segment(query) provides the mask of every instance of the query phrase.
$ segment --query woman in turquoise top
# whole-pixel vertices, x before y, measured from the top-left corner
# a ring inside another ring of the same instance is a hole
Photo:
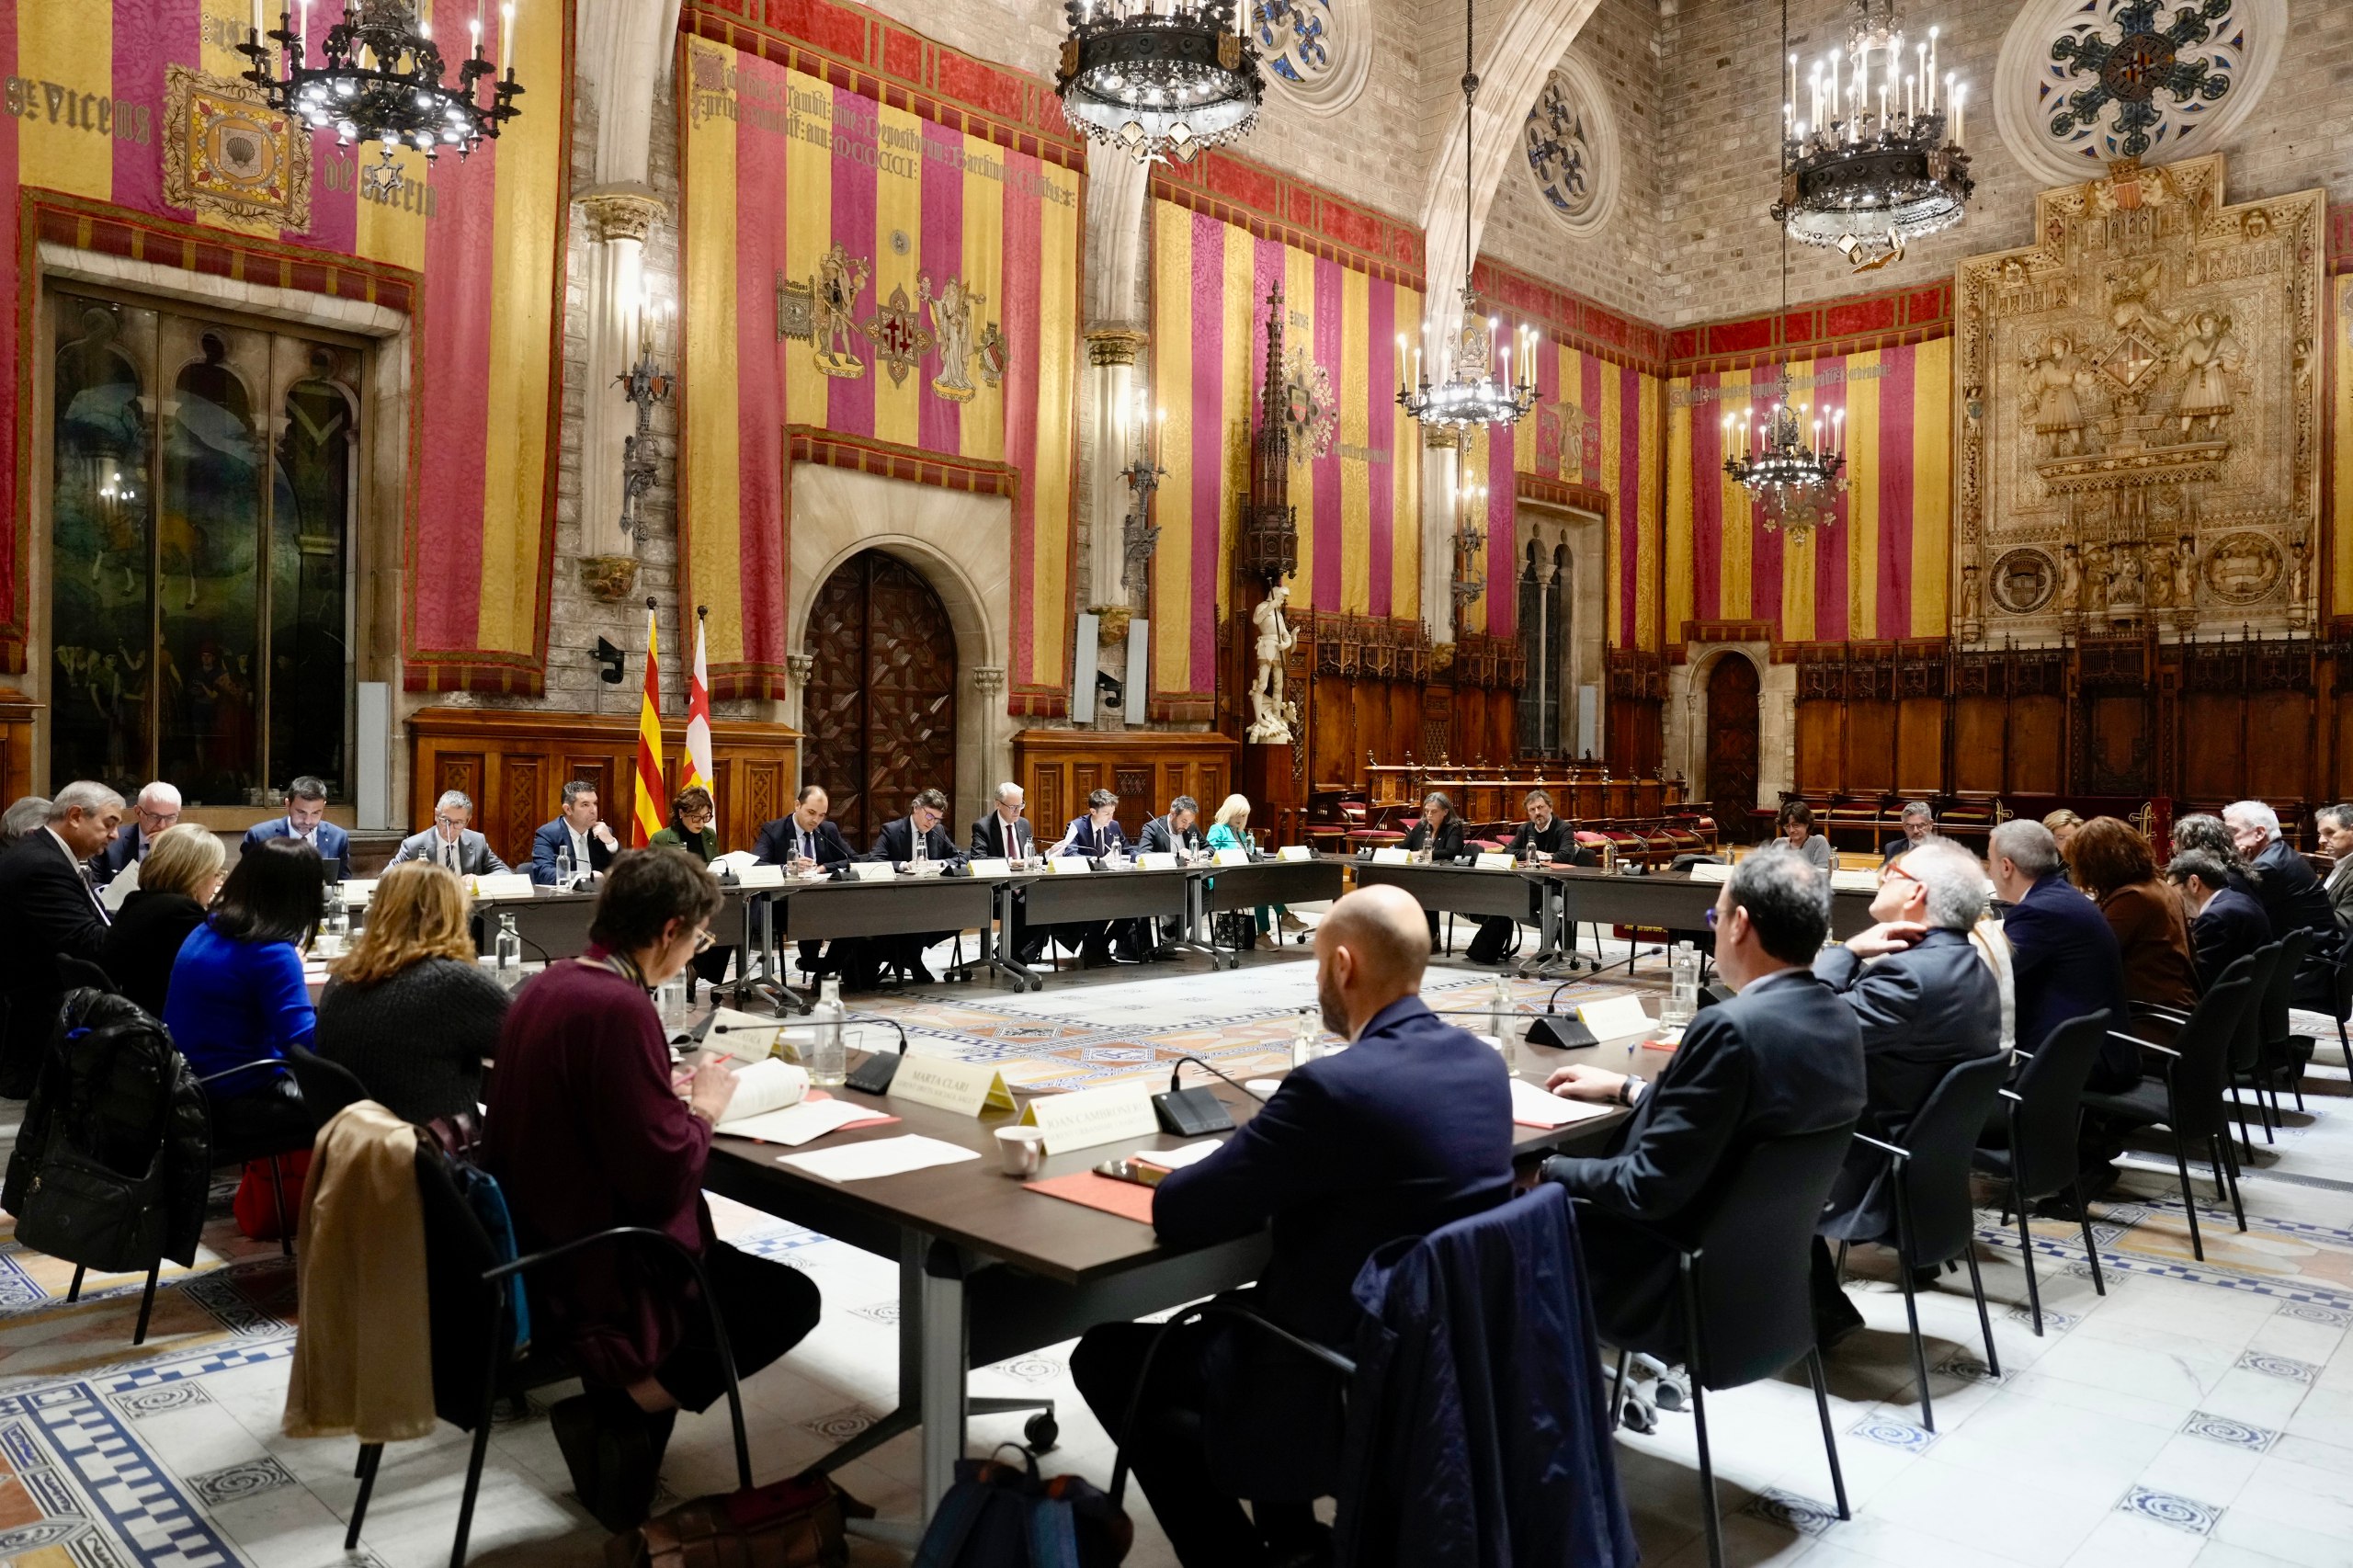
[[[1206,840],[1207,847],[1213,853],[1222,849],[1251,849],[1256,842],[1247,826],[1250,803],[1246,798],[1237,793],[1227,796],[1216,812]],[[1287,907],[1260,905],[1254,910],[1257,947],[1270,949],[1279,946],[1279,937],[1270,931],[1278,916],[1287,927],[1294,924]]]

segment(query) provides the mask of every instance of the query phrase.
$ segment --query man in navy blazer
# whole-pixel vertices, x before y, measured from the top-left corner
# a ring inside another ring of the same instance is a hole
[[[124,802],[111,789],[97,781],[80,780],[62,788],[50,803],[45,820],[0,857],[0,1096],[20,1099],[31,1095],[67,987],[54,961],[61,955],[97,963],[109,930],[109,917],[85,873],[85,862],[103,848],[119,824]]]
[[[342,828],[324,820],[327,790],[324,781],[309,775],[292,778],[286,790],[284,815],[249,827],[243,840],[241,853],[250,851],[271,838],[292,838],[308,844],[317,851],[331,881],[347,881],[352,877],[347,834]]]
[[[2129,1012],[2120,947],[2100,908],[2065,880],[2053,835],[2038,822],[2017,818],[1995,826],[1989,840],[1988,869],[1997,897],[2010,905],[2002,926],[2012,952],[2016,1042],[2020,1051],[2037,1051],[2059,1024],[2105,1009],[2111,1015],[2110,1030],[2127,1030]],[[2142,1074],[2138,1047],[2111,1032],[2091,1071],[2086,1086],[2097,1092],[2120,1092],[2137,1084]]]
[[[2179,890],[2188,914],[2201,987],[2211,987],[2232,962],[2258,949],[2271,941],[2270,922],[2254,895],[2231,885],[2232,869],[2211,850],[2188,849],[2176,855],[2165,870],[2169,881]]]
[[[1654,1083],[1584,1064],[1557,1070],[1548,1085],[1562,1097],[1635,1107],[1613,1152],[1601,1157],[1551,1157],[1540,1172],[1580,1200],[1579,1220],[1597,1319],[1608,1344],[1681,1362],[1688,1352],[1678,1307],[1678,1256],[1658,1237],[1692,1240],[1713,1211],[1725,1173],[1756,1142],[1855,1122],[1866,1104],[1866,1067],[1856,1014],[1809,969],[1827,933],[1832,902],[1828,874],[1791,846],[1775,843],[1740,860],[1719,893],[1713,923],[1717,966],[1737,994],[1699,1013]]]
[[[594,781],[573,779],[563,786],[561,815],[535,831],[530,875],[535,884],[555,886],[559,878],[559,857],[569,851],[575,874],[602,873],[622,848],[608,824],[601,821],[599,793]]]
[[[1116,853],[1127,854],[1131,846],[1115,817],[1120,797],[1108,789],[1097,789],[1087,796],[1087,812],[1071,821],[1052,852],[1060,855],[1098,859]],[[1114,958],[1110,944],[1114,934],[1121,937],[1121,946],[1132,951],[1135,946],[1131,922],[1063,922],[1054,928],[1053,936],[1064,944],[1080,947],[1083,967],[1093,968],[1137,960],[1132,958]]]
[[[2268,915],[2273,938],[2283,938],[2299,928],[2312,933],[2312,947],[2294,983],[2293,1005],[2325,1009],[2331,1005],[2335,965],[2341,939],[2330,894],[2301,853],[2282,836],[2277,811],[2261,801],[2242,801],[2226,807],[2222,814],[2235,845],[2256,875],[2254,892]]]
[[[1388,1241],[1418,1236],[1507,1199],[1513,1187],[1509,1076],[1495,1051],[1434,1016],[1417,994],[1428,946],[1420,906],[1398,888],[1363,888],[1336,902],[1315,931],[1319,997],[1324,1024],[1353,1048],[1298,1067],[1217,1153],[1161,1181],[1153,1199],[1154,1223],[1165,1245],[1193,1249],[1269,1230],[1272,1255],[1245,1304],[1299,1335],[1350,1353],[1361,1315],[1351,1288],[1367,1257]],[[1339,1475],[1341,1383],[1326,1370],[1260,1332],[1208,1321],[1176,1331],[1161,1348],[1127,1444],[1135,1472],[1181,1563],[1197,1568],[1283,1560],[1315,1548],[1313,1499],[1334,1491]],[[1072,1358],[1073,1378],[1105,1427],[1119,1434],[1157,1325],[1123,1324],[1091,1329]]]
[[[829,818],[830,798],[824,788],[813,782],[801,785],[793,812],[762,824],[754,850],[758,863],[784,867],[797,876],[813,869],[844,865],[858,858]],[[829,953],[824,940],[802,940],[799,947],[801,968],[817,978],[839,971],[843,962],[861,948],[865,938],[837,938]]]
[[[151,781],[141,790],[133,804],[133,820],[125,823],[91,864],[97,882],[102,889],[131,863],[143,861],[153,840],[177,823],[183,805],[181,792],[167,781]]]

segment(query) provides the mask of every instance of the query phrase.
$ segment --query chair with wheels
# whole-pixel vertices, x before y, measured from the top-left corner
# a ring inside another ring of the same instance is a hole
[[[2194,1257],[2203,1262],[2203,1250],[2186,1153],[2193,1147],[2202,1150],[2210,1163],[2218,1194],[2231,1201],[2241,1230],[2245,1228],[2222,1105],[2231,1051],[2244,1024],[2244,1013],[2256,1003],[2253,975],[2256,955],[2249,955],[2234,961],[2200,1001],[2170,1047],[2113,1030],[2109,1033],[2159,1055],[2163,1073],[2118,1093],[2087,1092],[2081,1097],[2085,1110],[2120,1127],[2139,1131],[2164,1127],[2171,1138]]]
[[[1620,1345],[1610,1409],[1619,1410],[1630,1357],[1638,1352],[1688,1366],[1698,1443],[1700,1495],[1711,1568],[1723,1568],[1723,1549],[1706,1418],[1705,1391],[1725,1391],[1770,1378],[1803,1359],[1813,1387],[1839,1518],[1850,1517],[1827,1401],[1825,1381],[1813,1319],[1810,1278],[1814,1229],[1854,1132],[1851,1123],[1758,1142],[1739,1157],[1696,1244],[1641,1226],[1678,1258],[1681,1318],[1642,1344]],[[1620,1227],[1635,1223],[1613,1215]]]
[[[1936,1267],[1958,1258],[1966,1262],[1991,1373],[2000,1373],[1975,1248],[1975,1225],[1970,1190],[1970,1153],[2009,1071],[2007,1056],[1997,1052],[1952,1067],[1904,1131],[1902,1146],[1859,1133],[1855,1137],[1887,1155],[1897,1224],[1895,1242],[1923,1427],[1936,1431],[1914,1277],[1917,1269]],[[1850,1239],[1886,1242],[1884,1236]],[[1841,1239],[1842,1260],[1848,1240]]]
[[[285,1059],[307,1108],[321,1128],[351,1104],[373,1097],[362,1081],[347,1068],[319,1055],[298,1042],[288,1045]]]
[[[2106,1295],[2098,1256],[2080,1188],[2081,1101],[2084,1085],[2106,1039],[2111,1015],[2104,1010],[2061,1023],[2025,1062],[2013,1087],[2001,1089],[1998,1102],[2005,1137],[2001,1147],[1980,1146],[1972,1153],[1975,1169],[2007,1182],[2004,1222],[2015,1212],[2035,1335],[2044,1332],[2028,1209],[2037,1201],[2066,1192],[2074,1203],[2097,1294]]]

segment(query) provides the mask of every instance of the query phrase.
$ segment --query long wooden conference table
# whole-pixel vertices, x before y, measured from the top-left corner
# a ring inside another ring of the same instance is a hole
[[[979,1160],[841,1185],[779,1163],[790,1150],[723,1135],[715,1137],[704,1184],[715,1192],[898,1263],[901,1277],[899,1408],[818,1466],[827,1469],[915,1426],[921,1427],[921,1495],[926,1518],[951,1482],[953,1466],[965,1454],[967,1381],[972,1369],[1074,1337],[1098,1323],[1128,1321],[1248,1283],[1260,1276],[1268,1254],[1264,1233],[1189,1251],[1163,1245],[1148,1225],[1026,1189],[1028,1183],[1000,1174],[995,1131],[1018,1119],[1018,1110],[991,1110],[972,1118],[843,1087],[829,1092],[899,1119],[896,1124],[830,1134],[822,1146],[915,1133],[973,1150]],[[1584,1061],[1651,1077],[1672,1057],[1638,1047],[1638,1035],[1572,1052],[1523,1045],[1515,1048],[1521,1076],[1540,1084],[1557,1065]],[[1514,1126],[1515,1161],[1530,1164],[1552,1153],[1598,1152],[1628,1112],[1612,1109],[1556,1130]],[[1139,1149],[1174,1147],[1188,1140],[1156,1135],[1046,1157],[1040,1177],[1074,1174]],[[1256,1102],[1227,1085],[1211,1085],[1238,1123],[1248,1120]]]

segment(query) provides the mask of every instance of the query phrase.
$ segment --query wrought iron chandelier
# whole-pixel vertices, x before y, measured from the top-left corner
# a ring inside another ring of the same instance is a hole
[[[1801,98],[1797,56],[1788,52],[1787,1],[1783,2],[1782,36],[1788,72],[1779,199],[1771,210],[1775,220],[1802,243],[1840,248],[1860,270],[1896,259],[1907,241],[1958,224],[1974,187],[1963,142],[1967,86],[1948,72],[1939,80],[1937,50],[1940,28],[1933,27],[1908,50],[1893,0],[1854,0],[1855,15],[1845,47],[1814,62]]]
[[[1400,381],[1395,400],[1409,416],[1427,426],[1461,432],[1481,425],[1516,425],[1538,402],[1535,357],[1538,334],[1523,326],[1514,329],[1521,361],[1520,379],[1513,380],[1511,348],[1503,348],[1498,370],[1495,340],[1499,322],[1480,315],[1478,296],[1472,287],[1472,112],[1480,81],[1473,65],[1472,28],[1474,0],[1465,0],[1465,73],[1461,80],[1465,107],[1462,321],[1454,336],[1447,379],[1433,386],[1428,373],[1437,368],[1435,351],[1426,369],[1422,349],[1415,349],[1412,380],[1407,381],[1404,335],[1398,336]]]
[[[499,5],[499,60],[494,66],[483,50],[483,0],[470,25],[471,52],[460,64],[455,85],[445,83],[442,53],[416,13],[416,0],[344,0],[343,19],[328,28],[317,50],[324,64],[310,65],[311,0],[299,0],[299,17],[281,7],[278,28],[264,32],[264,0],[254,0],[248,40],[236,48],[253,62],[242,78],[257,87],[269,109],[301,119],[313,133],[333,129],[341,146],[378,142],[381,157],[361,172],[362,190],[381,199],[398,192],[405,179],[394,153],[411,147],[433,161],[444,147],[455,147],[462,159],[519,112],[513,100],[524,93],[512,70],[515,0]],[[494,77],[490,103],[483,104],[478,85],[484,76]]]
[[[1785,356],[1777,379],[1775,400],[1760,423],[1752,410],[1724,415],[1722,425],[1725,474],[1748,491],[1754,511],[1766,528],[1797,539],[1835,522],[1836,499],[1847,489],[1843,408],[1824,411],[1792,400],[1793,386]],[[1787,329],[1790,234],[1785,227],[1781,239],[1781,308],[1776,335]]]
[[[1485,484],[1473,483],[1468,472],[1467,452],[1462,457],[1462,473],[1455,487],[1456,520],[1454,534],[1454,566],[1449,587],[1459,627],[1465,608],[1483,596],[1487,585],[1480,566],[1487,544],[1488,489]]]
[[[1236,0],[1064,0],[1068,31],[1054,79],[1066,116],[1090,138],[1127,151],[1140,162],[1190,160],[1199,149],[1240,139],[1255,125],[1264,93],[1256,50],[1236,27]]]

